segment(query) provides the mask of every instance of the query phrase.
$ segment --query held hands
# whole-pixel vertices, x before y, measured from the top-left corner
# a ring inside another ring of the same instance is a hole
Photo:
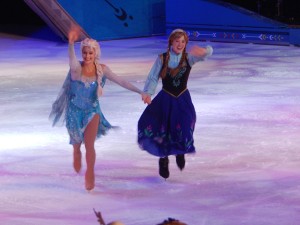
[[[142,95],[142,99],[144,102],[144,104],[149,104],[147,105],[151,104],[151,96],[148,94],[143,92],[141,95]]]

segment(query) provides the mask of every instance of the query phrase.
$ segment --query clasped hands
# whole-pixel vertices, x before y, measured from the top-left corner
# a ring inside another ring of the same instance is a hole
[[[142,97],[142,99],[144,103],[149,105],[150,103],[151,105],[151,96],[148,94],[143,92],[141,95]]]

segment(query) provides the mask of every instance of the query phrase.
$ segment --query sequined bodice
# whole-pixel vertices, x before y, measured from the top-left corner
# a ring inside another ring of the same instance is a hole
[[[71,81],[70,98],[70,100],[73,104],[82,109],[86,109],[91,107],[95,107],[98,103],[97,98],[97,89],[98,85],[97,81],[88,82],[84,82],[77,80],[73,81]]]

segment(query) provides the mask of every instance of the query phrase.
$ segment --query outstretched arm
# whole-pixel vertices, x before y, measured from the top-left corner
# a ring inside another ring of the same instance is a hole
[[[112,72],[109,67],[104,65],[103,68],[103,72],[104,74],[107,78],[108,79],[129,90],[135,92],[139,94],[140,94],[144,93],[138,88],[129,82],[123,79],[119,76]]]
[[[76,80],[80,78],[81,70],[81,65],[77,59],[74,48],[74,43],[78,38],[79,37],[78,28],[74,27],[75,28],[72,28],[68,34],[68,39],[69,43],[68,48],[69,60],[69,64],[71,72],[71,76],[73,80]]]
[[[195,45],[188,51],[188,57],[189,63],[191,66],[196,63],[200,61],[202,61],[206,59],[207,57],[211,56],[213,52],[213,48],[209,45],[205,47],[202,47]]]
[[[144,87],[144,93],[142,96],[142,100],[143,100],[145,104],[151,104],[151,97],[155,92],[156,86],[157,88],[159,78],[159,74],[161,70],[162,66],[162,61],[160,56],[158,56],[149,73],[146,81]]]
[[[152,95],[155,93],[155,90],[158,84],[159,76],[160,71],[162,67],[162,62],[159,56],[158,56],[149,73],[144,86],[144,92],[151,96]]]

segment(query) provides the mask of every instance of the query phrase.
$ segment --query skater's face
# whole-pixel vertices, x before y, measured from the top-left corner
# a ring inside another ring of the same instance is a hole
[[[95,59],[95,50],[93,48],[86,46],[82,48],[82,56],[83,60],[86,65],[89,64],[90,64],[94,63]]]
[[[176,54],[178,54],[182,53],[185,48],[187,43],[185,38],[183,35],[179,37],[174,39],[171,44],[173,52]]]

